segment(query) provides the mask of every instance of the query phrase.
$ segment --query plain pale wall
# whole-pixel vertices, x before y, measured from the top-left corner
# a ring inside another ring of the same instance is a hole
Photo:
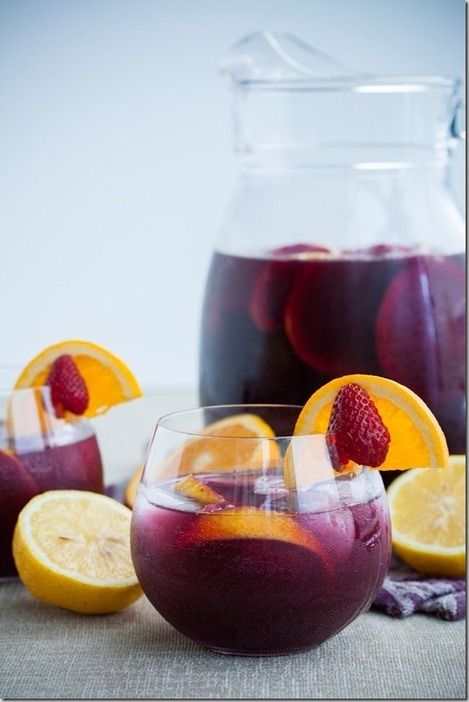
[[[287,30],[353,66],[378,73],[429,73],[464,76],[465,3],[459,0],[0,0],[0,209],[2,317],[0,363],[23,363],[43,346],[67,337],[86,338],[105,344],[128,361],[146,388],[193,388],[197,380],[198,331],[204,282],[215,236],[238,169],[232,151],[229,93],[216,69],[231,43],[255,29]],[[453,173],[459,203],[463,200],[463,156],[460,152]]]

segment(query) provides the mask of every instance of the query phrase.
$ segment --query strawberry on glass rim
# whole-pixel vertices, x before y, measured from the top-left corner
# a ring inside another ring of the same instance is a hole
[[[365,389],[356,383],[349,383],[341,387],[334,400],[328,427],[328,432],[330,439],[329,447],[333,458],[334,467],[340,471],[350,460],[369,467],[378,467],[382,465],[387,455],[390,443],[390,434],[382,419],[376,406]]]
[[[440,425],[427,405],[410,389],[392,380],[375,375],[353,374],[334,379],[318,389],[308,400],[299,416],[294,429],[294,436],[316,433],[331,433],[331,458],[336,470],[347,464],[358,464],[383,470],[404,470],[417,467],[447,467],[449,456],[446,440]]]
[[[63,416],[68,412],[90,418],[104,413],[112,406],[140,397],[142,393],[138,382],[130,369],[119,357],[100,345],[85,340],[66,340],[47,347],[33,358],[25,367],[15,383],[15,389],[36,387],[46,385],[50,385],[52,401],[58,416]]]

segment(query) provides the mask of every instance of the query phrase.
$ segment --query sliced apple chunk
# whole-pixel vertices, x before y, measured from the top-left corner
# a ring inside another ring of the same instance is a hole
[[[198,502],[203,505],[207,505],[220,504],[226,501],[224,497],[219,494],[209,486],[203,483],[191,473],[176,483],[174,487],[175,492],[186,497],[188,497]]]

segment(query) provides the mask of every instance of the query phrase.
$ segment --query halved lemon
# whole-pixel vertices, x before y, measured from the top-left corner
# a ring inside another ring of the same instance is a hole
[[[35,356],[26,366],[15,383],[15,388],[27,388],[45,385],[53,362],[60,356],[66,354],[72,356],[86,384],[89,394],[89,404],[84,416],[93,417],[103,413],[116,404],[140,397],[142,393],[138,381],[125,363],[114,354],[103,347],[89,341],[77,340],[66,340],[48,347]]]
[[[466,466],[464,456],[451,456],[448,466],[445,471],[434,469],[413,469],[399,476],[389,487],[387,492],[392,524],[392,538],[395,551],[404,561],[418,571],[430,574],[452,576],[463,576],[465,572],[465,538],[466,534],[465,513]]]
[[[32,595],[45,602],[77,612],[89,614],[99,614],[117,611],[131,604],[142,594],[132,563],[130,551],[130,528],[131,512],[127,507],[108,497],[87,491],[67,490],[55,490],[41,494],[29,501],[20,513],[13,537],[13,555],[20,578]]]
[[[355,383],[363,387],[373,400],[391,437],[390,445],[385,461],[379,466],[379,470],[401,470],[420,467],[446,467],[449,455],[446,440],[440,425],[431,411],[421,398],[408,388],[392,380],[378,376],[361,374],[352,374],[335,379],[318,389],[309,399],[300,414],[293,434],[300,435],[315,433],[326,433],[334,400],[340,388],[350,383]]]

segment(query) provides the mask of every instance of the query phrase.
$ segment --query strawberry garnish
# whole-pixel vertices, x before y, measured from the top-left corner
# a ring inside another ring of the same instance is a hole
[[[377,467],[383,463],[387,454],[391,437],[373,401],[364,388],[357,384],[351,383],[342,387],[337,394],[333,404],[328,429],[330,435],[329,448],[335,468],[339,470],[350,460],[362,465],[373,467]]]
[[[84,380],[80,374],[78,369],[72,357],[68,353],[58,357],[53,363],[47,379],[47,384],[50,385],[52,401],[58,416],[63,416],[64,411],[69,411],[76,415],[82,415],[87,409],[89,402],[89,394]]]

